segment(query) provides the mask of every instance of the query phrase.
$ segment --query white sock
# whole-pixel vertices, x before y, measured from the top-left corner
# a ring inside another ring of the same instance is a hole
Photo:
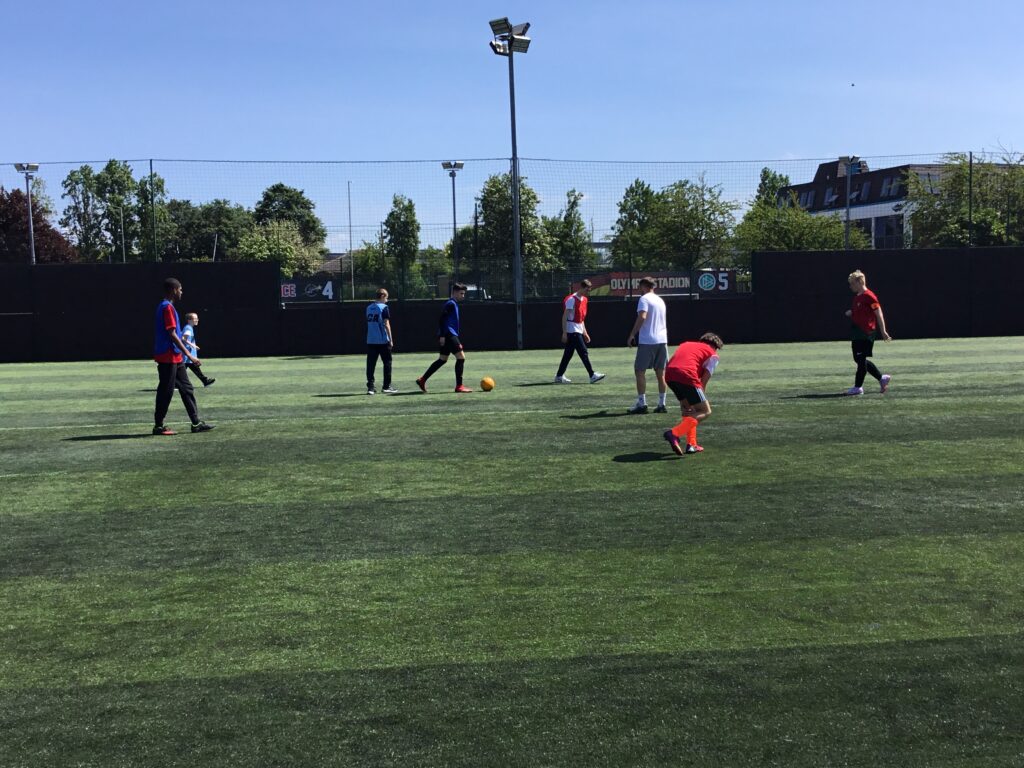
[[[637,404],[639,406],[646,406],[646,395],[644,394],[640,394],[642,395],[638,395]]]
[[[667,393],[663,392],[659,394],[659,406],[665,406],[666,404],[666,399]]]

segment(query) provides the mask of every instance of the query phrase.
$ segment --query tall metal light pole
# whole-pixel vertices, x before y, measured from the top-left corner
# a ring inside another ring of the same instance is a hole
[[[443,169],[448,170],[451,179],[452,193],[453,238],[452,242],[453,268],[454,282],[458,282],[459,268],[459,256],[457,230],[456,207],[456,195],[455,182],[457,172],[464,167],[463,161],[446,161],[441,164]]]
[[[849,250],[851,211],[850,213],[851,201],[852,177],[855,165],[859,171],[859,158],[855,156],[845,156],[839,159],[845,164],[845,192],[846,196],[845,203],[844,249]]]
[[[14,166],[17,171],[25,175],[26,185],[26,193],[28,208],[28,212],[30,243],[30,265],[36,265],[36,258],[34,240],[34,228],[32,207],[31,184],[31,180],[39,168],[39,163],[16,163]]]
[[[352,229],[351,198],[351,181],[347,181],[348,197],[348,248],[350,264],[351,297],[355,301],[355,278]]]
[[[523,329],[522,314],[523,292],[523,270],[521,248],[520,215],[520,191],[515,112],[514,53],[526,53],[532,40],[526,35],[531,23],[512,25],[507,17],[489,21],[494,40],[489,43],[495,55],[507,56],[509,65],[509,83],[512,151],[511,168],[512,185],[511,194],[512,198],[513,260],[514,298],[516,304],[517,348],[523,350]]]

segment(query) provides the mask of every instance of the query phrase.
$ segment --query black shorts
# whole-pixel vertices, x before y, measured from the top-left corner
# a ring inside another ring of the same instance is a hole
[[[680,402],[685,402],[691,405],[695,405],[708,401],[702,388],[680,383],[682,382],[666,381],[667,385],[672,391]]]
[[[463,346],[459,337],[454,335],[449,336],[445,335],[440,345],[439,353],[442,355],[448,355],[457,353],[463,351]]]
[[[854,339],[851,344],[853,356],[862,355],[865,357],[872,357],[874,339]]]

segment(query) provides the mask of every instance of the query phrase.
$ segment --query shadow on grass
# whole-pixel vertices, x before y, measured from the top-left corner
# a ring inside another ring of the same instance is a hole
[[[557,382],[549,381],[542,382],[532,382],[520,383],[513,386],[520,387],[528,387],[551,386],[555,386]]]
[[[614,418],[631,415],[624,411],[612,413],[605,409],[594,413],[586,414],[569,414],[561,415],[560,418],[576,420],[582,420],[598,418]]]
[[[297,356],[278,358],[287,361],[316,360],[333,358],[336,355],[308,355],[304,356]]]
[[[311,397],[320,398],[331,398],[354,397],[369,397],[363,392],[358,393],[335,393],[315,394]]]
[[[781,397],[780,399],[822,399],[843,398],[849,396],[844,392],[837,393],[814,393]]]
[[[138,392],[147,393],[153,393],[157,392],[157,389],[153,388],[154,389],[142,389],[138,390]]]
[[[674,454],[659,453],[647,451],[633,453],[616,455],[612,460],[618,463],[641,463],[657,461],[669,460],[677,458]]]
[[[120,440],[144,438],[152,437],[152,433],[137,433],[135,434],[118,434],[79,436],[64,438],[63,441],[84,442],[99,441]]]

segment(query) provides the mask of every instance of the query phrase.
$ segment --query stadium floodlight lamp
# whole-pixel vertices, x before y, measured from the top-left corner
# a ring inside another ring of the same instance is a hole
[[[494,36],[508,35],[513,33],[513,28],[507,17],[502,17],[502,18],[491,20],[489,23],[491,29]]]
[[[443,161],[441,164],[443,169],[448,170],[460,170],[464,168],[464,161]]]
[[[527,32],[531,25],[529,22],[526,22],[521,24],[516,25],[511,28],[511,34],[514,36],[525,36]]]
[[[513,35],[510,41],[511,50],[515,53],[526,53],[530,45],[531,41],[529,37]]]
[[[39,169],[39,163],[15,163],[14,166],[18,172],[24,174],[25,178],[27,207],[29,231],[30,247],[30,265],[36,265],[36,255],[34,237],[34,227],[32,205],[31,180],[33,176]]]
[[[496,40],[492,40],[489,44],[495,54],[501,56],[509,56],[509,48],[508,43]]]

